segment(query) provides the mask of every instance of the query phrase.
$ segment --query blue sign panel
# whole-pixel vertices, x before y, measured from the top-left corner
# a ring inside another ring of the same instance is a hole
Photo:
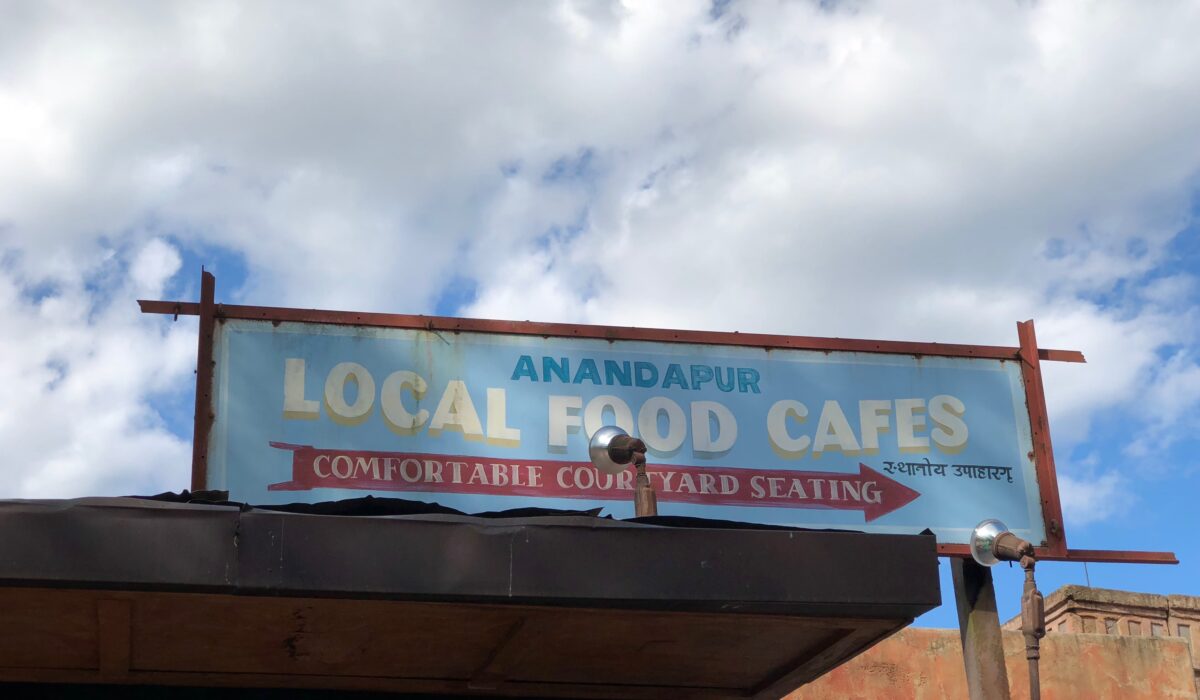
[[[999,517],[1020,536],[1039,544],[1046,540],[1020,366],[1016,361],[675,343],[436,331],[228,319],[217,325],[214,386],[216,418],[209,447],[208,488],[229,489],[232,498],[254,503],[311,502],[373,494],[427,500],[471,512],[527,506],[573,509],[600,507],[617,517],[633,516],[632,473],[609,475],[592,468],[587,455],[588,436],[603,425],[617,425],[648,444],[649,473],[662,513],[806,527],[902,534],[932,529],[941,543],[965,543],[978,521]]]

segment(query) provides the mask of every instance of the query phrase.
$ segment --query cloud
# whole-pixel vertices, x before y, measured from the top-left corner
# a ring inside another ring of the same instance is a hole
[[[194,365],[195,330],[182,324],[165,327],[155,319],[140,317],[133,299],[143,295],[161,296],[164,282],[179,269],[179,256],[169,244],[153,238],[137,250],[115,252],[87,272],[89,277],[47,288],[34,298],[24,294],[11,265],[0,267],[0,381],[6,398],[0,405],[0,444],[5,446],[0,475],[6,497],[59,497],[126,494],[186,487],[191,451],[187,437],[172,433],[152,402],[156,396],[186,387]]]
[[[1060,494],[1064,517],[1068,528],[1079,527],[1102,521],[1114,515],[1127,511],[1131,505],[1127,485],[1117,474],[1111,472],[1092,477],[1080,478],[1063,475],[1059,475]]]
[[[178,272],[181,265],[180,255],[174,247],[158,238],[149,241],[134,255],[129,267],[129,276],[133,291],[142,298],[154,298],[162,294],[166,282]]]
[[[1137,396],[1197,371],[1194,355],[1176,351],[1195,342],[1195,276],[1174,260],[1179,237],[1193,233],[1200,154],[1200,10],[1194,3],[1028,3],[616,3],[560,1],[489,8],[466,2],[359,3],[338,10],[294,3],[19,4],[0,33],[0,249],[6,255],[0,313],[23,331],[5,341],[18,404],[65,412],[70,404],[50,386],[76,386],[96,428],[70,427],[55,417],[59,440],[23,439],[37,480],[6,467],[0,485],[29,494],[97,486],[72,479],[112,430],[157,460],[187,459],[154,407],[154,393],[186,390],[186,332],[137,318],[128,303],[169,281],[182,253],[221,248],[246,261],[246,284],[221,293],[257,303],[422,313],[464,284],[475,292],[458,312],[477,316],[1014,345],[1016,320],[1035,317],[1042,345],[1084,349],[1090,365],[1046,369],[1056,446],[1065,454],[1090,440],[1097,417],[1124,411]],[[136,461],[127,483],[148,477],[150,459],[122,454],[113,441],[103,468]],[[1167,445],[1181,423],[1130,415],[1136,425],[1154,425]],[[136,347],[145,369],[130,381],[135,362],[117,347]],[[1101,502],[1116,492],[1093,487],[1086,501]]]
[[[1200,425],[1196,410],[1200,405],[1200,368],[1192,352],[1180,349],[1154,368],[1149,384],[1143,391],[1145,397],[1143,403],[1147,418],[1145,428],[1123,449],[1126,454],[1146,464],[1147,468],[1158,474],[1170,472],[1186,473],[1196,465],[1174,461],[1161,458],[1177,441],[1193,439]]]

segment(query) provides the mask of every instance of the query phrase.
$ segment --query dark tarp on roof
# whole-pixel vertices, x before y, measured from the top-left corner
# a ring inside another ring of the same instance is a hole
[[[130,498],[88,498],[71,500],[0,501],[0,531],[20,535],[0,538],[0,585],[55,585],[324,596],[478,600],[665,609],[766,611],[808,615],[914,617],[940,602],[934,537],[801,530],[686,518],[661,517],[627,521],[596,517],[590,513],[539,509],[472,515],[415,501],[369,498],[310,505],[258,507]],[[907,572],[881,580],[878,571]],[[346,515],[306,515],[305,511]]]
[[[622,521],[599,517],[592,511],[525,510],[471,515],[416,501],[369,498],[310,505],[258,507],[221,501],[221,493],[0,502],[0,681],[195,686],[322,688],[518,697],[776,697],[853,656],[940,603],[935,539],[930,535],[906,536],[803,530],[671,517]]]

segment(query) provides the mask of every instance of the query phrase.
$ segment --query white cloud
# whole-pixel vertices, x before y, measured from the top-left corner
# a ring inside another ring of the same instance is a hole
[[[0,381],[6,399],[0,403],[0,445],[4,446],[0,472],[6,497],[53,497],[126,494],[186,487],[190,460],[189,440],[171,433],[150,402],[156,396],[186,387],[194,362],[195,329],[185,324],[164,326],[159,318],[141,318],[134,301],[139,295],[161,296],[164,281],[179,268],[179,255],[167,244],[154,238],[132,254],[131,274],[122,273],[123,255],[115,254],[88,271],[91,288],[81,279],[44,290],[39,299],[23,296],[11,269],[0,268]]]
[[[75,386],[93,416],[90,428],[59,428],[60,440],[20,439],[42,477],[0,466],[0,486],[26,493],[76,490],[78,466],[114,430],[142,453],[182,459],[182,441],[166,432],[146,398],[155,391],[186,386],[185,332],[138,319],[128,300],[162,284],[179,264],[177,247],[221,246],[245,257],[250,279],[236,294],[257,303],[423,312],[457,278],[478,284],[478,298],[462,311],[480,316],[1013,345],[1016,320],[1036,317],[1042,345],[1084,349],[1090,365],[1048,367],[1047,387],[1059,451],[1085,442],[1095,418],[1197,367],[1187,352],[1163,370],[1159,357],[1195,342],[1193,275],[1168,268],[1173,238],[1195,223],[1192,211],[1200,160],[1200,9],[1195,3],[959,3],[733,3],[715,20],[707,2],[561,2],[488,6],[463,2],[356,3],[345,8],[279,3],[24,4],[8,13],[0,36],[0,250],[7,254],[0,314],[22,332],[3,338],[19,404],[66,412],[46,361],[72,351],[59,384]],[[152,369],[129,382],[132,359],[114,347],[137,347]],[[111,444],[106,469],[127,458],[146,465]],[[12,414],[9,430],[30,431],[32,419]],[[1151,417],[1167,441],[1180,424]],[[59,291],[38,302],[28,293],[45,285]],[[1113,497],[1113,489],[1091,489],[1089,503]],[[106,281],[97,292],[81,281],[98,275]]]
[[[166,282],[178,272],[181,265],[180,255],[174,247],[160,239],[155,238],[147,242],[134,256],[130,265],[129,276],[135,292],[142,298],[154,298],[161,295]]]
[[[1090,475],[1084,479],[1065,475],[1059,475],[1060,494],[1066,528],[1079,527],[1104,520],[1114,515],[1127,511],[1131,505],[1127,484],[1115,473],[1110,472],[1099,475]]]
[[[1147,386],[1142,391],[1144,398],[1141,404],[1146,420],[1143,428],[1130,441],[1123,452],[1144,464],[1147,470],[1161,475],[1169,472],[1184,473],[1195,468],[1195,464],[1183,463],[1164,459],[1167,450],[1178,441],[1194,437],[1200,426],[1197,410],[1200,406],[1200,369],[1193,352],[1180,350],[1154,368]]]

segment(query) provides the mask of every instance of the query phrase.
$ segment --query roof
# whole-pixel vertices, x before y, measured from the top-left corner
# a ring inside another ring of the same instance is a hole
[[[368,499],[280,510],[233,504],[94,497],[74,500],[0,501],[0,530],[22,536],[0,538],[0,599],[5,610],[26,611],[0,630],[0,655],[13,661],[0,671],[0,681],[44,681],[47,667],[60,679],[96,682],[334,688],[529,696],[612,697],[775,697],[861,651],[940,602],[934,537],[750,527],[736,523],[669,518],[616,521],[585,512],[525,511],[472,515],[395,499]]]

